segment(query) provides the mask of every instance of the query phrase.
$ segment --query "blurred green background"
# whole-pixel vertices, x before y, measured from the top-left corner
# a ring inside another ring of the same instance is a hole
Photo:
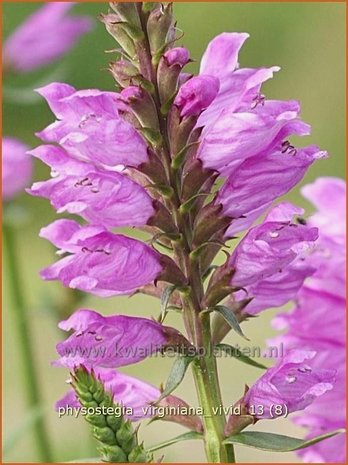
[[[240,55],[240,66],[252,67],[280,65],[283,70],[262,88],[268,98],[297,99],[301,101],[303,118],[313,126],[313,133],[305,143],[315,143],[330,152],[330,159],[318,162],[310,171],[304,182],[308,182],[319,176],[345,176],[345,5],[337,3],[249,3],[243,2],[211,3],[180,3],[175,5],[178,27],[186,33],[179,42],[190,48],[192,57],[198,61],[190,67],[197,71],[200,58],[209,40],[222,31],[245,31],[251,35]],[[55,343],[64,336],[56,327],[58,317],[49,301],[54,301],[62,306],[72,296],[58,284],[41,282],[38,274],[39,270],[54,260],[54,252],[47,242],[38,238],[39,229],[57,217],[47,201],[23,195],[15,201],[28,215],[17,224],[18,255],[21,261],[21,271],[34,341],[36,361],[44,400],[44,412],[54,447],[54,457],[57,462],[96,456],[93,440],[84,421],[70,417],[59,419],[53,408],[54,403],[65,391],[67,374],[64,370],[51,367],[50,362],[56,358]],[[24,76],[16,76],[3,80],[3,134],[19,137],[32,147],[40,144],[33,134],[54,120],[45,103],[36,97],[32,90],[53,80],[65,81],[79,88],[97,87],[106,90],[114,89],[112,77],[105,71],[107,64],[116,55],[103,53],[116,47],[97,18],[98,13],[108,11],[107,3],[79,3],[72,11],[77,14],[88,14],[95,18],[95,29],[83,38],[68,56],[41,71]],[[19,357],[17,339],[12,312],[12,302],[8,294],[7,265],[6,261],[4,265],[3,322],[3,400],[4,462],[29,462],[38,461],[30,427],[24,427],[33,414],[26,410],[23,395],[26,380],[22,376],[22,363]],[[121,313],[151,316],[159,313],[159,303],[155,299],[136,296],[131,298],[101,299],[89,297],[82,303],[84,307],[95,309],[105,314]],[[230,405],[241,396],[245,383],[250,384],[261,374],[258,370],[231,359],[221,359],[219,363],[225,404]],[[172,360],[154,358],[123,370],[157,384],[165,381]],[[3,31],[5,38],[31,12],[41,3],[9,3],[3,2]],[[270,328],[270,320],[277,311],[271,310],[245,324],[245,330],[254,345],[265,346],[265,340],[276,333]],[[169,447],[165,452],[165,461],[178,462],[204,461],[203,447],[198,441]],[[237,456],[238,462],[297,462],[297,457],[292,454],[269,454],[238,446]],[[141,435],[149,445],[181,433],[183,428],[169,423],[157,422],[141,429]],[[256,429],[302,436],[303,432],[286,420],[258,422]],[[195,406],[196,399],[191,378],[189,374],[176,393]],[[310,209],[300,196],[298,187],[288,198]],[[35,179],[43,179],[49,175],[43,166],[35,166]],[[179,316],[169,316],[168,323],[178,325]],[[243,344],[237,337],[230,335],[226,341]]]

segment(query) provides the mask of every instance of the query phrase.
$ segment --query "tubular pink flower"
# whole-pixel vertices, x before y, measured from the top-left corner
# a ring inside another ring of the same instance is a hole
[[[346,224],[346,184],[343,179],[330,177],[319,177],[311,184],[305,185],[301,190],[302,195],[316,207],[317,212],[313,214],[309,220],[310,224],[317,226],[320,230],[322,236],[343,244],[345,242]]]
[[[228,265],[235,270],[232,280],[234,286],[246,287],[252,285],[270,277],[275,276],[280,273],[296,259],[306,253],[318,236],[318,232],[317,228],[311,228],[301,225],[296,225],[290,222],[290,219],[281,221],[273,221],[272,211],[264,223],[251,229],[244,238],[238,245],[228,261]],[[289,210],[289,215],[292,215],[295,207],[290,204],[285,204],[285,208]],[[278,206],[275,210],[282,208]]]
[[[89,90],[77,91],[69,85],[60,83],[52,83],[47,86],[37,90],[47,101],[58,120],[37,134],[43,141],[59,143],[72,157],[114,170],[119,165],[123,165],[135,167],[148,160],[147,146],[144,140],[132,126],[120,117],[118,109],[123,102],[119,103],[119,94],[111,92],[103,92],[95,89]]]
[[[44,145],[29,152],[51,167],[52,180],[34,183],[28,192],[33,195],[48,198],[53,206],[59,213],[66,212],[79,215],[93,224],[98,224],[108,228],[130,226],[144,226],[155,213],[152,200],[143,187],[133,181],[126,175],[117,172],[105,171],[94,166],[71,158],[63,149],[54,146]]]
[[[109,232],[101,226],[82,226],[71,220],[61,219],[40,230],[40,236],[47,239],[61,249],[60,253],[70,252],[70,254],[49,267],[42,270],[41,277],[46,280],[59,280],[66,286],[84,291],[102,297],[108,297],[116,295],[126,295],[135,292],[138,288],[147,284],[158,278],[162,270],[160,262],[160,255],[148,246],[137,240]]]
[[[218,194],[215,202],[223,204],[223,212],[228,216],[235,218],[248,215],[252,212],[263,207],[286,193],[291,189],[302,179],[310,165],[317,159],[327,156],[326,152],[322,152],[316,146],[311,146],[297,150],[296,154],[287,153],[282,153],[282,146],[280,145],[277,150],[266,154],[262,157],[257,156],[249,158],[236,168],[232,173]]]
[[[10,200],[24,190],[31,180],[32,170],[32,161],[27,153],[28,147],[23,143],[17,139],[10,137],[4,137],[2,140],[2,194],[4,200]]]
[[[92,23],[89,18],[80,16],[69,16],[68,12],[74,4],[73,2],[52,2],[37,9],[30,17],[26,19],[4,43],[3,58],[5,66],[16,71],[23,72],[29,72],[54,61],[59,58],[71,49],[80,37],[91,29]]]
[[[262,105],[249,112],[233,112],[226,108],[220,115],[216,122],[206,126],[202,133],[201,142],[197,155],[202,161],[204,166],[218,171],[225,176],[232,174],[237,167],[246,159],[257,156],[261,160],[269,153],[279,150],[285,150],[284,141],[289,135],[309,135],[309,126],[299,120],[299,104],[294,101],[283,102],[269,100]]]
[[[208,45],[202,57],[200,69],[200,74],[209,74],[219,78],[223,78],[235,70],[238,66],[238,54],[245,41],[249,38],[249,34],[245,33],[222,33],[214,38]]]
[[[169,342],[173,332],[180,334],[175,330],[149,319],[119,315],[105,317],[94,311],[86,309],[80,309],[66,320],[59,323],[59,328],[65,331],[74,330],[73,334],[67,339],[57,345],[57,351],[61,358],[53,364],[72,369],[82,364],[88,368],[97,366],[102,367],[113,368],[133,364],[142,360],[161,349]]]
[[[244,397],[243,402],[249,411],[255,411],[255,417],[258,419],[271,419],[275,417],[271,406],[278,405],[283,407],[282,412],[280,416],[300,410],[304,409],[314,401],[317,397],[321,396],[333,388],[333,384],[335,380],[335,370],[319,370],[311,366],[311,361],[315,356],[315,352],[299,350],[292,350],[275,366],[267,370],[265,374],[249,389]]]

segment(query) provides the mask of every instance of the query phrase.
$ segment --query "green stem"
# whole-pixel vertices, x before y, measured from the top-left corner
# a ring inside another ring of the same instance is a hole
[[[27,305],[22,290],[22,286],[20,278],[20,268],[17,257],[15,234],[15,230],[8,225],[3,224],[3,233],[6,244],[5,249],[7,264],[6,271],[8,278],[13,301],[13,311],[18,337],[20,353],[22,361],[23,377],[28,407],[34,409],[41,405],[41,399],[38,381],[35,368],[34,356],[30,334],[30,324],[27,312]],[[35,421],[34,430],[40,460],[43,462],[52,462],[51,451],[43,417],[41,416]]]
[[[169,183],[173,190],[173,198],[169,200],[164,199],[164,203],[171,212],[176,225],[182,236],[181,242],[173,241],[174,256],[176,261],[188,279],[190,292],[182,296],[183,314],[185,327],[190,340],[199,349],[203,349],[203,355],[192,364],[194,377],[200,404],[204,413],[203,417],[205,449],[208,461],[218,463],[234,463],[235,459],[232,445],[223,445],[225,421],[225,414],[219,414],[219,410],[222,406],[222,401],[219,384],[216,359],[212,349],[210,326],[210,316],[201,314],[202,309],[201,303],[204,292],[200,267],[198,263],[191,260],[189,255],[192,251],[193,222],[189,215],[180,213],[181,199],[181,187],[178,173],[171,167],[171,145],[168,139],[168,123],[166,117],[162,115],[157,80],[157,70],[153,63],[148,39],[145,18],[139,8],[140,17],[145,38],[143,45],[139,50],[142,56],[140,62],[144,62],[145,66],[143,71],[148,79],[153,83],[155,91],[153,96],[157,110],[160,129],[163,139],[163,146],[158,155],[163,161]]]
[[[224,438],[225,416],[223,412],[219,410],[222,406],[222,399],[219,384],[216,360],[211,342],[210,325],[210,318],[208,314],[201,314],[200,318],[202,330],[202,355],[192,366],[193,374],[195,381],[199,401],[203,411],[204,435],[205,448],[208,461],[214,463],[234,463],[235,461],[233,446],[231,447],[222,444]]]

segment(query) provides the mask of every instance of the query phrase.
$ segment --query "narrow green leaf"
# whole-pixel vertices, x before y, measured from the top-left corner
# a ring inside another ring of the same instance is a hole
[[[321,441],[332,437],[345,431],[346,430],[340,429],[335,431],[322,435],[306,441],[301,439],[265,432],[244,432],[233,435],[223,441],[224,444],[238,444],[247,446],[266,451],[281,452],[288,452],[302,449],[315,444]]]
[[[189,255],[192,260],[197,260],[201,255],[204,250],[207,246],[213,246],[211,245],[217,246],[221,248],[226,246],[223,242],[217,241],[208,241],[199,245],[197,248],[190,252],[190,255]]]
[[[139,130],[149,143],[155,147],[159,146],[162,142],[163,141],[161,133],[157,130],[155,130],[151,128],[145,127],[140,128]]]
[[[190,431],[180,435],[176,437],[151,447],[147,449],[149,453],[155,452],[156,451],[174,444],[181,441],[190,440],[203,439],[203,435],[200,433],[194,431]]]
[[[204,273],[203,272],[202,280],[205,281],[209,276],[212,272],[213,271],[217,268],[218,268],[218,265],[210,265]]]
[[[168,307],[170,299],[171,296],[177,287],[176,285],[170,285],[165,288],[162,294],[161,298],[161,302],[160,306],[161,310],[160,316],[158,320],[159,322],[163,322],[168,312]]]
[[[194,357],[190,356],[179,355],[175,361],[172,367],[171,371],[167,380],[165,388],[158,400],[155,402],[157,403],[164,398],[171,394],[181,383],[184,378],[186,372],[189,365],[193,361]]]
[[[170,198],[173,196],[173,189],[169,186],[163,184],[153,183],[155,184],[150,184],[145,186],[145,188],[150,188],[155,190],[159,192],[165,197],[169,199]]]
[[[220,314],[229,324],[234,331],[242,337],[248,341],[250,340],[244,335],[244,334],[235,315],[231,309],[223,305],[218,305],[213,307],[210,309],[214,310]]]
[[[198,193],[194,195],[180,206],[180,209],[179,209],[182,214],[185,214],[189,212],[192,208],[197,198],[202,197],[206,197],[210,195],[209,193]]]
[[[243,354],[239,349],[228,344],[222,343],[215,345],[215,348],[220,350],[231,356],[244,363],[255,367],[263,369],[267,369],[268,368],[264,365]]]

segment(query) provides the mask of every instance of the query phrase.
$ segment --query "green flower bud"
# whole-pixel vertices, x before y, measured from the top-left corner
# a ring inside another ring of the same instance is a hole
[[[130,421],[127,421],[122,424],[120,428],[116,433],[116,437],[118,442],[124,451],[125,451],[128,455],[137,444],[137,439]]]
[[[109,447],[103,446],[99,447],[98,450],[102,456],[103,457],[103,461],[107,462],[120,463],[127,463],[128,461],[127,456],[120,446],[114,445],[112,446],[107,446]]]
[[[99,443],[98,449],[101,454],[103,461],[117,463],[138,462],[148,462],[152,461],[152,456],[148,455],[143,446],[138,444],[137,434],[130,421],[114,414],[110,414],[109,408],[112,408],[115,413],[119,410],[119,406],[113,402],[113,398],[111,393],[106,392],[104,386],[100,380],[96,378],[94,373],[87,370],[84,366],[79,366],[72,375],[72,384],[80,403],[84,408],[88,409],[88,413],[85,418],[92,426],[92,434]]]
[[[154,55],[161,50],[164,52],[166,47],[167,43],[174,39],[175,32],[174,25],[172,5],[170,3],[166,4],[159,3],[150,13],[147,25],[147,31],[152,55]]]
[[[142,444],[140,444],[133,448],[133,449],[128,456],[128,462],[131,463],[146,463],[149,459],[145,450]]]
[[[114,415],[112,416],[108,416],[106,417],[106,421],[107,425],[115,431],[117,431],[120,427],[123,421],[122,417],[121,417]]]
[[[116,444],[115,433],[111,428],[106,426],[107,427],[93,427],[92,431],[95,438],[99,441],[104,444],[114,445]]]
[[[120,17],[115,14],[109,14],[105,15],[101,15],[101,20],[105,25],[107,32],[119,43],[122,48],[131,59],[135,58],[136,53],[136,49],[135,44],[133,39],[125,28]]]
[[[132,2],[110,2],[110,6],[119,16],[123,21],[140,28],[141,27],[141,23],[138,12],[136,3]]]

